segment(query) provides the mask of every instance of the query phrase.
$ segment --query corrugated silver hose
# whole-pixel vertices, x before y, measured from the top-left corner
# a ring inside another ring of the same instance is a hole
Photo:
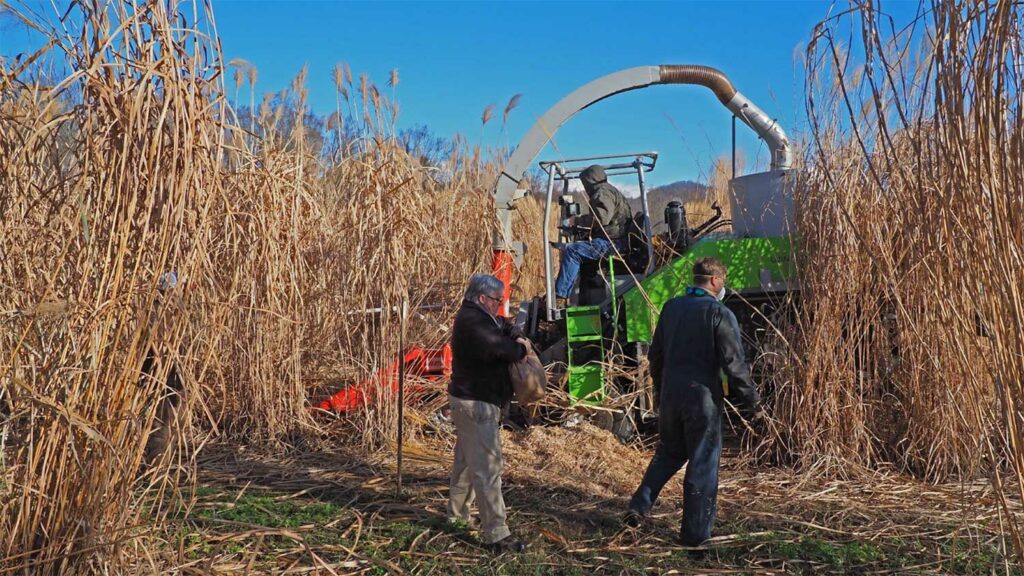
[[[735,89],[730,80],[720,71],[712,67],[697,65],[659,65],[659,84],[687,84],[704,86],[712,90],[720,102],[724,105],[738,118],[753,129],[767,143],[772,155],[771,169],[789,169],[793,163],[792,151],[785,133],[775,120],[765,113],[746,97]]]

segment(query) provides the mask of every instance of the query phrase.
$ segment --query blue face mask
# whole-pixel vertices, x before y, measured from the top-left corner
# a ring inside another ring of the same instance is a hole
[[[723,286],[720,290],[715,296],[716,297],[718,301],[722,301],[726,295],[726,288]]]

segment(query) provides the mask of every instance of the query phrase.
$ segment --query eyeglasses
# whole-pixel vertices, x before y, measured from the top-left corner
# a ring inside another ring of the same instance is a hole
[[[709,275],[697,274],[699,275],[694,275],[704,278],[712,279],[715,278],[719,278],[722,280],[723,284],[727,284],[728,281],[726,276],[713,275]]]
[[[500,303],[504,300],[503,299],[499,297],[495,297],[485,294],[483,294],[483,296],[496,302]]]

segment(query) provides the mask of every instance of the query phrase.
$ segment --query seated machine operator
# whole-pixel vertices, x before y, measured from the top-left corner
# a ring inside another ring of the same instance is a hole
[[[599,165],[592,165],[581,172],[580,178],[589,199],[590,214],[569,218],[564,224],[581,228],[589,228],[591,239],[573,242],[563,248],[555,286],[556,296],[563,307],[567,304],[580,270],[581,261],[598,261],[616,249],[622,253],[626,247],[626,237],[631,216],[631,210],[623,194],[615,187],[608,182],[604,168]]]

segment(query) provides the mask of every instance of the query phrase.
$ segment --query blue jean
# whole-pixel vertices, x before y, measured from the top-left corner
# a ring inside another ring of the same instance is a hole
[[[722,451],[721,410],[707,390],[707,393],[663,402],[659,412],[659,443],[640,485],[631,499],[630,510],[644,516],[648,514],[665,484],[688,462],[684,480],[684,511],[680,533],[681,540],[685,545],[696,546],[710,538],[716,514],[719,464]]]
[[[576,281],[582,261],[598,261],[612,251],[614,245],[607,239],[594,239],[589,241],[579,241],[571,243],[564,248],[561,255],[558,275],[556,281],[555,290],[557,298],[568,298]]]

